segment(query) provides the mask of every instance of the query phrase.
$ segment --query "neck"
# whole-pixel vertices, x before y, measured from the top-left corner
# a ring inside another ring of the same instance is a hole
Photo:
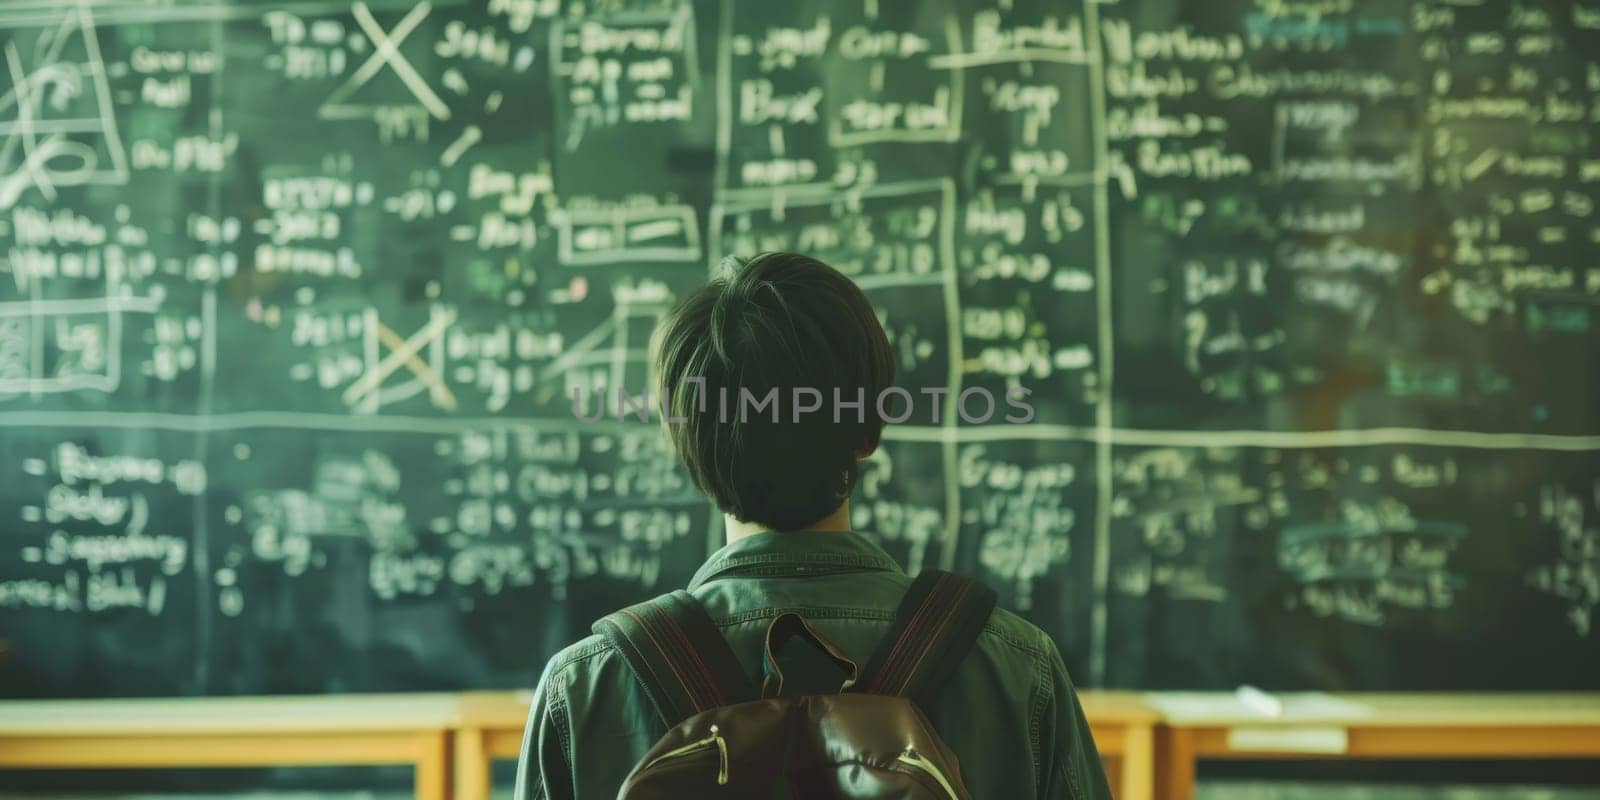
[[[850,505],[847,498],[839,507],[826,516],[798,530],[809,532],[829,532],[850,531]],[[770,530],[770,528],[757,523],[741,521],[728,514],[724,514],[725,531],[727,541],[732,542],[754,534]]]

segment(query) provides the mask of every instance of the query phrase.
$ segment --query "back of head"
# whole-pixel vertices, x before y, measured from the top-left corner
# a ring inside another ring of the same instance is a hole
[[[776,530],[801,529],[836,510],[855,485],[857,459],[876,447],[884,422],[875,410],[878,393],[893,383],[894,367],[887,338],[863,292],[843,274],[812,257],[790,253],[763,253],[749,260],[726,258],[714,280],[682,299],[659,325],[653,345],[657,387],[666,399],[669,436],[697,486],[734,518]]]

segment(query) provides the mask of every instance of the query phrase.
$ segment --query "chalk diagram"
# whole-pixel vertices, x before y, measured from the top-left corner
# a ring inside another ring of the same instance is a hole
[[[366,339],[365,368],[361,376],[343,392],[341,399],[347,405],[367,413],[376,413],[382,405],[398,402],[426,391],[434,406],[448,410],[456,409],[458,402],[443,378],[443,338],[456,318],[454,310],[431,309],[429,322],[408,338],[403,338],[394,330],[379,320],[375,311],[369,311],[366,320]],[[398,372],[409,377],[396,385],[386,387],[386,382]],[[420,357],[425,349],[427,358]]]
[[[94,184],[125,185],[129,177],[126,156],[117,128],[105,66],[89,5],[78,1],[41,24],[41,15],[0,17],[0,56],[7,85],[0,94],[0,212],[9,211],[35,190],[46,202],[56,202],[59,188]],[[124,313],[153,314],[159,301],[131,296],[111,273],[100,275],[95,297],[69,299],[44,296],[38,282],[23,265],[0,263],[12,272],[16,287],[27,299],[0,303],[0,397],[84,391],[113,393],[121,383]]]
[[[11,209],[29,189],[36,189],[48,200],[56,200],[56,188],[92,184],[123,185],[128,179],[126,156],[117,130],[104,63],[89,7],[81,2],[70,7],[55,25],[11,27],[0,16],[0,29],[8,33],[3,47],[4,73],[10,85],[0,96],[0,211]]]
[[[418,27],[431,11],[430,3],[418,3],[391,29],[385,30],[365,3],[357,2],[352,7],[352,16],[374,48],[367,60],[340,85],[324,102],[319,109],[319,115],[328,119],[376,118],[380,110],[394,105],[356,102],[358,96],[372,91],[372,81],[388,66],[429,116],[442,121],[450,119],[451,113],[449,108],[399,49],[404,40]]]

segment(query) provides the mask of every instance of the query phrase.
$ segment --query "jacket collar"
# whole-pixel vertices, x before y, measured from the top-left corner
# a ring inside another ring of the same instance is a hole
[[[733,541],[713,553],[692,578],[688,587],[691,591],[708,582],[726,577],[791,576],[863,571],[899,571],[900,567],[891,556],[859,533],[807,531],[803,532],[761,532]]]

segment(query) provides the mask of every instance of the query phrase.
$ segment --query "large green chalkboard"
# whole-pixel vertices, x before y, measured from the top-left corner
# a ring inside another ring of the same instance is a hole
[[[1057,638],[1079,683],[1096,686],[1490,690],[1600,688],[1600,214],[1600,3],[1295,0],[983,0],[634,0],[144,2],[8,2],[0,17],[0,541],[0,696],[82,696],[439,689],[529,686],[545,658],[611,608],[682,584],[720,535],[719,521],[674,464],[654,423],[575,420],[570,391],[645,387],[645,345],[654,320],[725,252],[810,251],[854,275],[880,309],[908,388],[1027,388],[1038,415],[1029,424],[967,424],[952,407],[890,428],[855,497],[855,521],[910,567],[952,566],[982,577]]]

